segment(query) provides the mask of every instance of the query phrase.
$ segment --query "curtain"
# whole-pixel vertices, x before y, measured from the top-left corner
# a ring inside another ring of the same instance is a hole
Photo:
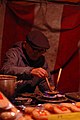
[[[46,58],[49,64],[49,65],[51,72],[56,84],[57,79],[60,67],[61,69],[62,67],[62,71],[58,86],[59,91],[63,92],[61,93],[73,91],[78,91],[79,89],[80,72],[79,69],[79,50],[80,30],[80,6],[78,5],[61,4],[57,4],[52,2],[39,3],[27,2],[17,2],[13,1],[15,2],[8,2],[6,3],[6,7],[4,15],[4,19],[3,24],[4,22],[3,31],[2,33],[1,31],[2,37],[0,40],[1,51],[1,60],[0,58],[1,66],[2,66],[5,53],[15,42],[25,40],[26,36],[30,31],[34,29],[38,29],[44,33],[48,38],[50,44],[50,48],[45,55]]]

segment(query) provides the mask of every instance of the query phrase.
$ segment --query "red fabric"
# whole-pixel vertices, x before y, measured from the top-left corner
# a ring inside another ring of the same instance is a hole
[[[3,61],[5,53],[13,44],[14,43],[18,41],[25,40],[26,37],[25,36],[31,29],[33,24],[34,16],[34,7],[35,7],[32,3],[32,5],[25,4],[27,5],[23,4],[20,4],[20,5],[13,3],[7,3],[5,16],[4,27],[3,33],[2,44],[2,53],[1,57],[2,55],[2,60],[0,61]]]
[[[62,18],[61,25],[61,30],[60,37],[59,46],[57,58],[55,66],[55,69],[60,68],[70,57],[74,52],[77,48],[78,50],[78,43],[80,39],[80,6],[66,6],[68,5],[64,6]],[[78,91],[80,77],[79,70],[79,50],[77,53],[69,63],[62,71],[61,77],[59,82],[59,86],[58,87],[59,91],[64,92],[62,93],[67,92]],[[55,77],[55,81],[56,81],[58,73],[57,75],[56,73]]]

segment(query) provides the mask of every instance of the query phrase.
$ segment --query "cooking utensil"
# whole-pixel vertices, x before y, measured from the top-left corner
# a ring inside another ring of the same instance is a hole
[[[59,89],[58,88],[58,84],[61,76],[62,70],[62,68],[60,68],[57,79],[55,90]]]
[[[54,90],[54,86],[51,86],[49,81],[47,77],[46,76],[46,81],[49,88],[51,92]]]
[[[0,90],[4,95],[10,99],[12,98],[15,92],[16,83],[16,79],[17,77],[16,76],[6,75],[0,75]]]

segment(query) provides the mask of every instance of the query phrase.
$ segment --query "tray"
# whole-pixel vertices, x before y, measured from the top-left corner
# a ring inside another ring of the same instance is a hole
[[[68,98],[66,97],[54,98],[46,98],[42,96],[37,96],[36,99],[41,102],[56,103],[64,102],[68,101]]]
[[[65,93],[65,96],[76,101],[80,101],[80,92],[73,92],[69,93]]]

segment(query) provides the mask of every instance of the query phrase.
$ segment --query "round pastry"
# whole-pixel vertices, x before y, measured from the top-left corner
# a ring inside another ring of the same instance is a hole
[[[77,108],[76,107],[78,113],[78,110],[80,113],[80,102],[76,102],[75,105]]]
[[[50,114],[47,110],[41,109],[41,110],[36,108],[34,111],[33,109],[32,116],[35,120],[48,120],[48,115],[50,115]]]
[[[80,102],[76,102],[75,105],[79,107],[80,107]]]
[[[54,106],[54,112],[57,113],[61,114],[66,113],[70,113],[71,112],[67,107],[59,105],[55,105],[57,106]]]
[[[26,115],[24,116],[25,120],[33,120],[31,116],[30,115]]]
[[[25,113],[29,114],[33,113],[31,112],[36,108],[29,106],[28,106],[24,109]]]
[[[0,118],[3,120],[13,120],[17,117],[16,116],[14,112],[3,112],[0,114]]]
[[[65,106],[69,108],[74,105],[71,104],[73,103],[60,103],[60,105]]]
[[[44,109],[45,109],[50,112],[53,113],[54,113],[54,105],[56,104],[46,103],[43,105]]]
[[[23,116],[22,116],[17,119],[18,120],[28,120]]]
[[[70,109],[71,111],[75,112],[79,112],[80,111],[80,107],[79,109],[75,104],[76,103],[61,103],[61,105],[66,107]]]
[[[1,92],[0,93],[0,109],[4,109],[8,107],[9,103],[7,99],[5,98]]]

